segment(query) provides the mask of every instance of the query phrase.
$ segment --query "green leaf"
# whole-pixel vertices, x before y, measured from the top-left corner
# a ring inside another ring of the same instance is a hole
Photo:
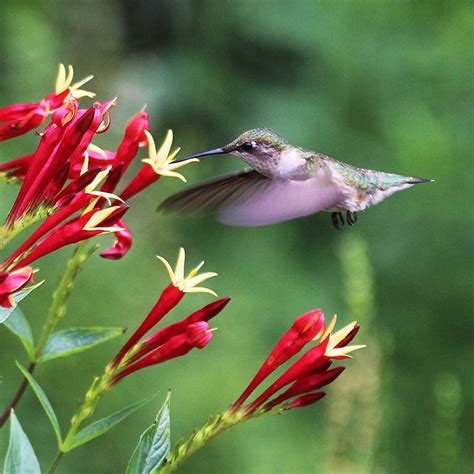
[[[43,351],[40,362],[44,362],[55,358],[64,357],[84,351],[97,345],[103,343],[123,334],[124,330],[118,327],[89,327],[87,328],[72,328],[57,332],[50,336]]]
[[[55,433],[58,443],[58,447],[61,447],[62,439],[59,423],[55,413],[46,395],[42,389],[30,373],[17,361],[16,363],[18,367],[21,371],[27,380],[38,399],[50,421]]]
[[[13,296],[16,302],[14,306],[10,308],[5,308],[0,305],[0,323],[4,323],[15,309],[18,303],[26,297],[30,293],[37,288],[42,285],[44,281],[41,282],[14,293]]]
[[[11,318],[9,318],[3,323],[12,333],[18,337],[24,346],[28,354],[30,360],[33,360],[35,352],[34,346],[34,342],[32,332],[29,324],[25,316],[19,307],[16,307],[14,312]]]
[[[40,467],[37,457],[29,440],[22,428],[13,410],[12,410],[10,418],[10,435],[9,444],[4,463],[3,474],[41,474]]]
[[[70,446],[63,446],[63,451],[70,451],[87,442],[100,436],[108,431],[127,417],[127,416],[147,403],[151,399],[146,399],[131,405],[93,423],[83,429],[75,435]]]
[[[150,474],[162,465],[170,451],[170,403],[171,391],[168,395],[163,405],[158,412],[154,423],[149,427],[145,431],[141,436],[138,444],[134,451],[127,467],[126,474]]]

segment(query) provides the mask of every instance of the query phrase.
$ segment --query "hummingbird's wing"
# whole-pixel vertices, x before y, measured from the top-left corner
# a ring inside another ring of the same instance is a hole
[[[342,194],[335,185],[318,177],[314,177],[301,181],[268,179],[254,170],[246,170],[235,173],[225,175],[189,188],[170,197],[159,206],[158,211],[169,211],[197,215],[216,213],[218,220],[229,225],[246,226],[257,226],[271,224],[308,215],[336,206],[343,198]]]

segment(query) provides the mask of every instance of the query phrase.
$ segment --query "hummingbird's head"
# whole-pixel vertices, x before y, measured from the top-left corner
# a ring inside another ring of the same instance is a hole
[[[200,157],[221,154],[230,154],[235,156],[252,165],[274,159],[289,146],[288,141],[269,128],[257,128],[245,132],[228,144],[223,147],[179,158],[174,162],[178,162]]]

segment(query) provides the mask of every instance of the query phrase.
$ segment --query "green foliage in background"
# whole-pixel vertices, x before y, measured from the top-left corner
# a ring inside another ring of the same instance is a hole
[[[358,166],[436,179],[434,184],[408,190],[361,214],[355,229],[334,230],[326,213],[265,228],[227,228],[209,218],[196,220],[155,214],[156,205],[183,184],[164,179],[133,202],[128,218],[135,244],[123,261],[106,261],[93,254],[78,278],[68,311],[68,327],[134,327],[151,307],[168,278],[154,255],[173,258],[182,244],[192,256],[206,258],[206,268],[220,273],[212,288],[234,299],[217,323],[219,329],[210,347],[185,359],[143,371],[118,386],[99,410],[98,418],[159,391],[159,397],[103,437],[72,452],[58,472],[124,472],[141,434],[152,422],[169,387],[173,388],[172,439],[186,435],[212,412],[222,411],[255,371],[276,340],[298,314],[320,305],[328,317],[337,312],[341,324],[365,318],[357,342],[370,344],[356,365],[350,363],[344,378],[366,394],[341,406],[349,407],[341,421],[333,404],[355,394],[334,384],[323,401],[311,408],[243,425],[218,438],[198,453],[182,471],[241,473],[331,472],[331,465],[344,466],[347,460],[363,472],[471,472],[473,463],[474,416],[472,382],[472,277],[473,219],[472,140],[474,7],[470,1],[455,2],[281,1],[69,1],[22,2],[3,0],[0,10],[0,105],[40,98],[51,89],[58,62],[73,63],[79,78],[92,72],[99,101],[119,96],[110,141],[117,144],[125,120],[147,103],[153,134],[159,138],[171,127],[184,154],[221,146],[244,130],[260,126],[272,127],[296,144],[312,148]],[[118,338],[85,353],[49,361],[35,373],[61,420],[68,420],[89,383],[116,351]],[[56,439],[31,389],[15,412],[39,459],[53,458]],[[40,278],[47,281],[20,305],[36,334],[45,319],[50,295],[72,249],[67,249],[42,261]],[[0,336],[2,350],[0,404],[5,407],[20,379],[15,362],[22,350],[19,341],[3,327]],[[235,158],[220,156],[187,169],[189,183],[242,166]],[[1,162],[30,152],[38,140],[33,136],[0,144]],[[342,460],[330,440],[339,426],[347,426],[348,450]],[[1,184],[0,216],[7,214],[16,184]],[[179,307],[183,313],[211,300],[203,294]],[[8,429],[0,431],[0,459],[6,455]],[[366,297],[358,301],[359,282]]]

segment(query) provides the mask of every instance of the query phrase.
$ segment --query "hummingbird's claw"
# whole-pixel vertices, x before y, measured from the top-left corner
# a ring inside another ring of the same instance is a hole
[[[355,225],[354,224],[357,222],[358,218],[356,212],[348,211],[347,210],[346,219],[349,226]]]
[[[344,220],[343,216],[341,212],[333,212],[331,216],[333,226],[338,230],[341,230],[344,225]]]

